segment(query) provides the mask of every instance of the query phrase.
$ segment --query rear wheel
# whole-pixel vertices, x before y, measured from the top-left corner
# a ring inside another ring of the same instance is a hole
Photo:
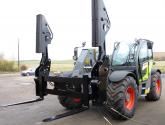
[[[122,81],[115,83],[110,82],[109,78],[108,80],[107,95],[107,104],[108,110],[112,116],[116,119],[128,119],[125,117],[132,118],[135,112],[135,110],[137,103],[138,94],[136,82],[134,78],[129,76],[126,76]]]
[[[61,105],[68,109],[73,109],[80,108],[82,105],[82,99],[80,98],[76,98],[64,96],[58,96],[59,101]]]
[[[158,72],[154,73],[151,77],[151,83],[150,92],[147,94],[146,99],[146,100],[151,101],[156,101],[160,99],[162,89],[161,74]]]

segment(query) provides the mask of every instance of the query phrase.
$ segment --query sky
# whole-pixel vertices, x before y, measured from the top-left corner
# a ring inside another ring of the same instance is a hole
[[[49,46],[49,57],[53,60],[57,60],[72,59],[73,53],[73,48],[76,46],[80,46],[82,42],[87,42],[87,46],[91,46],[91,0],[27,0],[29,1],[21,0],[5,0],[0,2],[0,37],[0,54],[2,53],[6,59],[17,59],[17,53],[18,39],[20,44],[20,59],[24,60],[41,59],[41,54],[35,54],[36,20],[36,14],[44,14],[54,34],[54,37],[51,44]],[[154,42],[154,51],[159,52],[165,52],[165,0],[104,0],[105,5],[107,9],[109,17],[111,21],[111,26],[110,30],[107,35],[106,40],[107,54],[111,53],[113,49],[113,43],[117,41],[133,41],[134,39],[143,38],[148,39]]]

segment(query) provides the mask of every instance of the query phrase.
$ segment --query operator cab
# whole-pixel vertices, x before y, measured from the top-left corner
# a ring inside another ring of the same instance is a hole
[[[114,45],[114,49],[111,61],[111,65],[110,68],[112,71],[121,70],[132,72],[138,76],[137,78],[139,82],[146,81],[150,75],[151,71],[151,68],[153,64],[153,49],[152,51],[153,42],[150,41],[145,39],[139,39],[134,42],[130,43],[122,42],[116,42]]]

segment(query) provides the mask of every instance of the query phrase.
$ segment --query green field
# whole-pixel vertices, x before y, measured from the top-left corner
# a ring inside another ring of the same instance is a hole
[[[70,71],[72,70],[74,65],[73,66],[73,61],[71,60],[63,60],[61,61],[52,61],[51,66],[51,72],[61,72]],[[26,60],[24,61],[20,61],[20,66],[25,65],[29,68],[37,68],[39,65],[40,61],[38,60]],[[165,74],[165,61],[155,61],[157,63],[154,66],[154,68],[157,68],[161,70],[163,74],[164,72]],[[12,68],[9,70],[2,70],[0,71],[1,73],[6,72],[15,71],[19,71],[17,70],[16,70],[18,66],[17,63],[18,62],[13,62],[14,64],[14,70],[11,70]],[[6,67],[10,68],[11,67],[7,66],[7,62],[6,65],[2,64],[4,65],[0,65],[0,67]]]
[[[59,72],[70,71],[73,69],[73,61],[71,60],[65,60],[61,61],[52,61],[51,66],[51,71],[55,72]],[[37,67],[39,65],[39,61],[31,60],[27,61],[21,61],[20,64],[23,65],[23,64],[28,66],[29,67]],[[165,72],[165,61],[156,61],[156,65],[155,63],[154,68],[162,69],[161,70],[164,74]]]
[[[52,61],[51,64],[51,71],[54,72],[58,72],[71,71],[73,68],[73,61],[71,60],[64,60],[60,61]],[[25,61],[21,61],[20,64],[21,65],[26,65],[28,67],[36,68],[39,64],[40,61],[34,60],[29,60]]]
[[[164,72],[165,74],[165,61],[155,61],[154,69],[155,68],[157,68],[161,70],[163,74]]]

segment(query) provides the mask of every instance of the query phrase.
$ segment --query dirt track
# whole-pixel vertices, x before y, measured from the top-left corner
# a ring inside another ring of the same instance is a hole
[[[43,119],[48,117],[54,115],[64,112],[66,112],[66,110],[59,104],[56,96],[50,96],[50,95],[46,97],[44,101],[23,105],[5,108],[0,108],[0,125],[55,125],[93,125],[91,124],[98,125],[108,125],[108,124],[103,117],[103,112],[96,107],[91,107],[90,110],[74,115],[48,123],[42,123]],[[24,100],[28,100],[32,98],[36,98],[35,95],[35,88],[33,80],[33,77],[23,77],[16,75],[0,75],[0,105],[6,104],[9,103],[18,102]],[[148,102],[143,99],[139,99],[138,105],[136,111],[136,113],[134,117],[134,120],[145,123],[147,125],[164,125],[165,119],[165,88],[163,85],[163,91],[162,96],[160,100],[156,102]],[[141,123],[137,123],[133,121],[129,120],[125,121],[119,121],[113,120],[110,116],[108,117],[107,117],[112,124],[113,125],[144,125]],[[162,75],[162,80],[164,84],[165,82],[165,75]]]

